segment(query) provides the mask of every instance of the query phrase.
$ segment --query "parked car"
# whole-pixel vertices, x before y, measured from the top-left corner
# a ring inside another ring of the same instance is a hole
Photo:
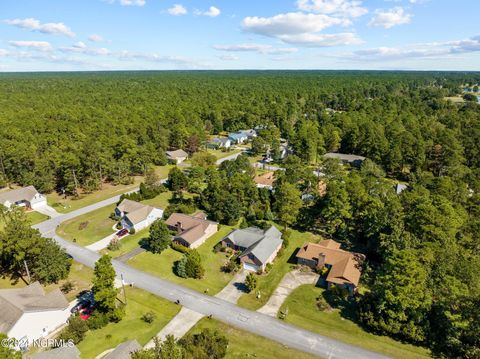
[[[124,236],[128,234],[129,233],[128,229],[124,228],[125,229],[122,229],[116,233],[116,236],[119,238]]]
[[[79,315],[80,319],[85,320],[89,319],[91,315],[92,311],[91,309],[87,307],[88,308],[83,308],[79,310]]]

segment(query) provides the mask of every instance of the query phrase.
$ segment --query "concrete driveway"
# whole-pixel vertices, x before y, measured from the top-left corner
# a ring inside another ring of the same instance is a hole
[[[34,210],[51,218],[55,218],[61,216],[62,214],[57,212],[54,208],[48,205],[43,205],[35,208]]]
[[[315,273],[311,272],[303,272],[295,270],[286,274],[266,304],[258,310],[258,312],[275,317],[277,317],[277,314],[281,306],[288,296],[292,291],[301,285],[308,284],[313,284],[317,283],[319,279],[319,275]]]

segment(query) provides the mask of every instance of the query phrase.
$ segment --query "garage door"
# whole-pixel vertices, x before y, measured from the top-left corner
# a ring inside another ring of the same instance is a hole
[[[259,267],[252,264],[247,263],[243,263],[244,270],[245,269],[251,271],[257,272],[259,269]]]

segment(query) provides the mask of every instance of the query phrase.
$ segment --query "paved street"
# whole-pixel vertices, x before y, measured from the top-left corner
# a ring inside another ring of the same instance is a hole
[[[366,358],[373,359],[386,357],[381,355],[331,339],[285,323],[270,316],[241,308],[223,299],[206,295],[140,271],[116,260],[112,261],[118,276],[123,275],[126,282],[171,301],[180,300],[182,306],[204,315],[210,315],[214,318],[243,330],[266,337],[287,346],[326,358],[351,359],[359,359]],[[43,222],[32,227],[39,229],[43,236],[53,238],[77,261],[92,268],[99,257],[99,254],[68,241],[55,234],[56,227],[63,221],[119,201],[117,196]]]

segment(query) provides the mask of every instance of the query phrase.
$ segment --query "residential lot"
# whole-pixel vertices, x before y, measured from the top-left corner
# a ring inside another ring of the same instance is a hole
[[[233,276],[233,273],[225,273],[220,270],[227,259],[226,254],[221,252],[214,253],[213,248],[222,238],[233,229],[229,226],[221,226],[218,232],[211,237],[197,249],[202,259],[202,263],[206,273],[202,279],[183,278],[176,276],[173,270],[174,263],[182,258],[183,254],[172,249],[168,248],[160,254],[155,254],[148,252],[142,253],[128,261],[129,265],[141,270],[186,286],[195,290],[203,292],[208,290],[208,294],[213,295],[223,289]]]
[[[269,359],[273,358],[280,359],[312,359],[317,357],[289,348],[278,343],[257,335],[240,330],[222,323],[213,319],[204,318],[197,323],[188,333],[195,333],[199,332],[203,329],[208,328],[218,331],[227,337],[229,342],[226,357],[227,359],[242,358],[250,358]]]
[[[94,358],[98,355],[106,350],[114,347],[123,342],[131,339],[135,339],[143,346],[164,327],[180,310],[180,306],[139,289],[127,287],[126,292],[127,297],[126,316],[118,323],[110,323],[101,329],[89,331],[84,339],[78,346],[83,358]],[[145,322],[141,318],[146,312],[152,312],[156,315],[156,319],[150,324]],[[123,296],[119,295],[120,299]]]
[[[302,285],[293,291],[288,297],[281,307],[280,312],[285,312],[288,307],[288,311],[285,321],[314,332],[337,339],[343,342],[355,345],[393,357],[398,358],[426,358],[430,357],[428,350],[408,344],[404,344],[385,336],[380,336],[369,333],[362,329],[362,327],[355,322],[355,315],[354,304],[344,301],[336,308],[328,309],[323,311],[319,310],[316,303],[318,298],[326,295],[326,290],[312,285]]]

